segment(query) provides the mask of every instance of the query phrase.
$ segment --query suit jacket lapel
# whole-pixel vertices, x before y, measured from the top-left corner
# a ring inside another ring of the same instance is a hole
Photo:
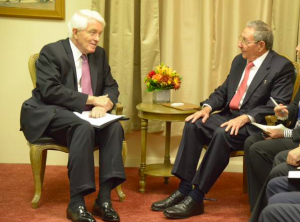
[[[90,54],[88,54],[88,59],[90,71],[91,79],[93,93],[95,96],[97,85],[97,77],[98,79],[97,70],[96,63],[94,53]]]
[[[248,101],[251,96],[255,91],[258,86],[259,88],[260,83],[264,80],[269,73],[269,70],[270,68],[273,55],[273,51],[270,50],[270,51],[266,58],[263,62],[252,81],[248,89],[242,105],[242,106]]]
[[[230,102],[233,97],[237,89],[238,85],[240,81],[244,70],[247,62],[248,61],[244,59],[243,58],[237,66],[235,71],[234,72],[233,78],[232,85],[233,86],[229,87],[230,90],[229,95],[230,100],[229,98],[229,100]]]
[[[78,92],[78,88],[77,81],[78,83],[77,77],[75,64],[73,55],[70,44],[69,39],[69,38],[66,39],[62,41],[62,42],[65,49],[70,63],[73,70],[73,76],[75,88]]]

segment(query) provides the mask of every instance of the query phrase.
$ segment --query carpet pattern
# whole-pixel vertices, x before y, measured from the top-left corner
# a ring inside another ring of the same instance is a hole
[[[69,199],[69,193],[67,171],[66,166],[47,166],[43,188],[42,196],[37,209],[31,209],[31,201],[34,191],[33,178],[30,164],[0,164],[0,222],[8,221],[11,222],[59,222],[70,221],[66,219],[66,209]],[[121,186],[127,197],[124,202],[119,202],[118,197],[114,190],[112,194],[112,202],[114,207],[121,217],[121,222],[159,222],[163,221],[168,222],[176,220],[166,219],[164,215],[160,212],[154,212],[150,210],[152,202],[165,198],[175,190],[178,186],[179,180],[173,177],[169,179],[169,184],[164,184],[163,177],[147,177],[146,190],[146,194],[138,193],[139,185],[138,168],[126,168],[127,181]],[[223,173],[207,196],[211,198],[217,198],[217,201],[205,201],[205,213],[202,215],[182,220],[177,220],[175,221],[191,222],[201,221],[202,222],[220,222],[218,221],[234,222],[249,221],[250,215],[247,195],[242,192],[242,173]],[[97,195],[96,192],[86,197],[86,203],[88,210],[91,210],[94,201]],[[98,168],[96,168],[96,182],[98,179]],[[101,221],[101,218],[96,217],[97,221]]]

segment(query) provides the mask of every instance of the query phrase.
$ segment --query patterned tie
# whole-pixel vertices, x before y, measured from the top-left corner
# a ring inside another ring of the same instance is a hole
[[[81,57],[82,59],[82,74],[81,81],[82,93],[84,93],[92,96],[93,94],[92,88],[91,85],[91,78],[89,66],[87,58],[87,56],[83,54]]]
[[[232,99],[229,105],[230,109],[234,110],[238,110],[239,108],[239,104],[242,98],[246,91],[247,87],[247,82],[249,78],[250,69],[254,66],[253,62],[249,62],[246,67],[245,74],[243,79],[240,85],[238,90]]]

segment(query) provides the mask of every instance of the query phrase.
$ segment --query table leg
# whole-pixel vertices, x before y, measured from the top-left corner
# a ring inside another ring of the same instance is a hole
[[[170,159],[170,138],[171,134],[170,136],[171,128],[171,122],[166,122],[166,127],[165,144],[165,149],[164,164],[169,165],[171,164]],[[169,177],[164,177],[165,184],[168,184],[168,181]]]
[[[140,180],[139,182],[140,186],[139,192],[144,193],[145,193],[146,180],[146,176],[144,173],[146,169],[146,154],[147,138],[147,134],[148,120],[146,119],[141,119],[141,148],[142,146],[141,153],[141,160],[139,172]]]

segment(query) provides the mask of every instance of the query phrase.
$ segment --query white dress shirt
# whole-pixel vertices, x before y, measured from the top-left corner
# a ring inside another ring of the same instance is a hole
[[[71,48],[73,55],[76,70],[77,80],[78,92],[82,92],[82,88],[80,82],[81,82],[82,70],[82,60],[81,56],[82,54],[80,50],[76,47],[70,39],[69,38]]]

